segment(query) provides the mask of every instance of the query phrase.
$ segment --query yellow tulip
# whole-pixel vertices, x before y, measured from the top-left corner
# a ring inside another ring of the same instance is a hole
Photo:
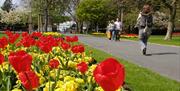
[[[72,61],[69,61],[68,63],[68,67],[75,68],[76,68],[77,63]]]
[[[65,83],[63,88],[66,89],[63,91],[77,91],[78,85],[78,84],[73,81],[69,81]]]
[[[42,76],[41,75],[39,80],[40,84],[43,84],[45,82],[45,78]]]
[[[50,71],[49,75],[53,78],[55,79],[56,78],[56,74],[57,70],[55,69],[54,69]]]
[[[58,88],[56,89],[54,90],[56,91],[66,91],[62,88]]]
[[[64,78],[64,82],[72,80],[74,81],[75,79],[75,77],[67,76]]]
[[[95,91],[105,91],[100,87],[97,87],[96,86]]]
[[[10,91],[23,91],[20,89],[16,88],[12,90]]]
[[[45,88],[43,88],[43,91],[49,91],[49,85],[51,89],[52,87],[52,85],[56,82],[47,82],[45,86]]]
[[[76,78],[75,81],[80,84],[83,84],[84,82],[84,80],[80,78]]]
[[[65,84],[61,81],[57,81],[56,88],[62,88],[63,84]]]

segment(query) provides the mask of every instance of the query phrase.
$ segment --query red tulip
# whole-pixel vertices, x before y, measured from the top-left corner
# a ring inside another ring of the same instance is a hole
[[[3,55],[1,53],[0,55],[0,66],[4,61],[5,59]]]
[[[50,35],[45,38],[45,39],[49,45],[54,46],[58,46],[58,41],[56,40],[57,39]]]
[[[72,40],[70,36],[66,36],[65,39],[67,42],[72,42]]]
[[[41,36],[37,42],[36,43],[36,44],[40,49],[46,53],[48,53],[53,49],[51,48],[59,45],[59,41],[61,40],[54,38],[52,37],[54,36]]]
[[[77,45],[73,46],[71,50],[72,50],[73,53],[81,53],[85,51],[83,50],[85,50],[83,45]]]
[[[42,36],[42,33],[40,32],[34,32],[30,35],[32,35],[32,37],[37,37],[38,38]]]
[[[70,48],[70,44],[66,43],[62,43],[61,46],[64,50],[68,50]]]
[[[2,37],[1,39],[0,37],[0,48],[4,49],[8,44],[8,41],[6,37]]]
[[[5,34],[8,36],[12,36],[13,34],[10,30],[6,29],[8,30],[5,30]]]
[[[43,51],[43,52],[48,53],[51,51],[52,51],[52,46],[47,44],[42,44],[42,46],[41,44],[39,48]]]
[[[22,32],[22,37],[25,37],[29,35],[28,32]]]
[[[72,47],[71,50],[73,53],[78,53],[78,49],[77,45],[76,45]]]
[[[30,71],[32,62],[32,56],[28,54],[24,51],[16,51],[18,52],[14,52],[10,53],[9,57],[8,58],[10,63],[17,72],[19,73],[23,71]]]
[[[77,42],[78,40],[78,36],[73,36],[72,38],[73,42]]]
[[[19,41],[17,44],[16,42],[16,47],[18,47],[22,45]]]
[[[79,51],[80,53],[84,52],[85,49],[83,45],[79,45],[78,48],[79,46]]]
[[[35,45],[35,39],[33,38],[29,35],[25,36],[24,36],[20,42],[20,44],[24,46],[25,47],[29,47]]]
[[[88,69],[88,65],[84,62],[80,62],[82,63],[77,64],[77,68],[80,72],[84,74]]]
[[[56,38],[56,41],[60,43],[63,43],[64,41],[64,39],[62,38]]]
[[[59,64],[59,61],[54,59],[51,59],[49,63],[49,65],[51,69],[55,69],[58,68]]]
[[[125,76],[124,66],[121,64],[116,60],[112,58],[109,58],[105,60],[99,64],[98,65],[95,69],[93,73],[93,75],[95,79],[96,82],[106,91],[114,91],[118,89],[118,88],[122,86],[123,82],[124,82]]]
[[[20,34],[15,33],[17,34],[13,34],[9,36],[8,35],[8,39],[9,43],[14,44],[17,39],[19,38]]]
[[[37,42],[36,43],[36,44],[43,52],[48,53],[51,51],[52,51],[53,44],[53,40],[52,42],[51,39],[44,36],[41,36]]]
[[[77,42],[78,40],[78,36],[69,37],[71,36],[66,36],[65,39],[67,42]]]
[[[30,71],[25,71],[20,73],[19,74],[19,78],[22,84],[28,91],[32,91],[32,89],[37,88],[39,85],[39,77],[34,73],[36,72]]]

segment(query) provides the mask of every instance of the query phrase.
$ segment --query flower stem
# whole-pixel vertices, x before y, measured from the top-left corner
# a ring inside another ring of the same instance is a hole
[[[10,87],[11,83],[10,80],[10,76],[8,76],[7,87],[7,91],[10,91]]]
[[[94,91],[93,86],[92,80],[94,80],[92,78],[94,77],[91,77],[90,82],[88,86],[88,91]]]

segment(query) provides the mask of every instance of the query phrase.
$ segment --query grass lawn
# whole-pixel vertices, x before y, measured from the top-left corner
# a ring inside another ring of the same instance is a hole
[[[151,37],[150,35],[149,42],[153,43],[162,44],[169,45],[173,45],[180,46],[180,36],[174,36],[173,35],[172,40],[166,40],[168,41],[164,40],[164,37],[166,36],[158,35],[152,35]],[[125,39],[138,41],[138,38],[122,38]]]
[[[0,38],[6,34],[4,34],[0,33]]]
[[[165,77],[161,76],[160,75],[145,68],[140,67],[134,64],[128,62],[122,59],[115,57],[116,58],[123,64],[125,65],[126,75],[126,81],[125,81],[129,87],[132,91],[180,91],[180,82],[177,82],[169,79]],[[92,56],[99,62],[109,57],[114,57],[111,55],[106,53],[99,50],[97,50],[88,46],[86,46],[86,50],[89,51],[93,51],[93,52]]]
[[[174,36],[173,35],[172,40],[167,40],[169,41],[164,40],[165,35],[151,35],[149,39],[150,44],[151,43],[154,43],[166,45],[171,45],[180,46],[180,36]],[[121,39],[126,39],[131,40],[138,41],[138,38],[123,38]],[[106,37],[106,34],[102,35],[101,33],[100,35],[96,34],[98,35],[94,35],[92,36],[99,37]]]

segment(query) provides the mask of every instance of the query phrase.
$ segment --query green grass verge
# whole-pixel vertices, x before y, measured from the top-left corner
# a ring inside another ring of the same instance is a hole
[[[165,35],[151,35],[148,41],[148,42],[153,43],[165,45],[171,45],[180,46],[180,36],[174,36],[173,35],[172,40],[164,40]],[[124,39],[136,41],[138,41],[138,38],[121,38]],[[106,37],[106,34],[102,35],[93,35],[91,36],[100,37]]]
[[[0,34],[0,38],[3,36],[5,36],[5,34],[1,33]]]
[[[175,81],[162,76],[145,68],[143,68],[124,60],[116,57],[113,58],[119,59],[121,63],[124,64],[126,72],[126,79],[125,81],[129,87],[132,91],[180,91],[180,82]],[[92,57],[93,57],[99,62],[109,57],[114,57],[111,55],[104,52],[93,48],[88,46],[86,46],[86,50],[88,54],[88,51],[93,51]]]
[[[166,45],[171,45],[180,46],[180,36],[174,36],[173,35],[172,40],[164,40],[164,37],[166,36],[158,35],[152,35],[151,37],[150,35],[149,41],[150,43],[154,43]],[[138,41],[138,38],[122,38],[125,39],[131,40]]]

